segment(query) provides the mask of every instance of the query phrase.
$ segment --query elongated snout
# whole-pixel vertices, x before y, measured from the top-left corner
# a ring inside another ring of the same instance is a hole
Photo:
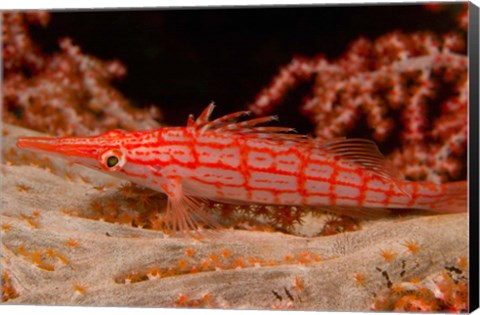
[[[86,137],[67,137],[61,138],[39,137],[21,137],[17,139],[16,144],[18,148],[38,152],[59,156],[64,158],[73,157],[78,157],[95,159],[98,157],[98,153],[101,148],[98,144]]]
[[[17,139],[16,144],[18,148],[36,151],[53,152],[59,149],[58,147],[59,143],[58,138],[36,137],[21,137]]]

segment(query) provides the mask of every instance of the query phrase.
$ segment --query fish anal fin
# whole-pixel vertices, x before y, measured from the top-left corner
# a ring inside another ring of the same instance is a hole
[[[317,208],[328,211],[336,214],[349,216],[358,219],[377,219],[385,217],[391,214],[391,210],[386,208],[357,207],[355,206],[323,206]]]
[[[184,180],[183,187],[184,192],[190,195],[200,196],[205,196],[206,199],[217,202],[244,206],[259,205],[269,205],[271,204],[255,203],[255,202],[232,199],[227,196],[221,197],[215,196],[210,185],[206,185],[194,180],[188,179],[190,180]],[[360,219],[375,219],[387,216],[391,214],[391,210],[386,208],[358,207],[359,206],[311,206],[320,209],[343,215],[349,216]]]

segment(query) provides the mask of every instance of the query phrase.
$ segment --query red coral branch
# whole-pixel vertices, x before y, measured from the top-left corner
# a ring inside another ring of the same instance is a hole
[[[401,145],[390,156],[403,175],[409,178],[437,182],[458,179],[465,164],[464,154],[466,150],[467,132],[468,58],[464,53],[465,43],[461,34],[450,33],[440,37],[428,32],[408,34],[393,32],[372,41],[362,38],[355,41],[343,56],[332,61],[318,55],[310,59],[295,57],[290,64],[284,66],[267,87],[263,89],[249,108],[258,115],[270,113],[283,99],[287,93],[302,81],[314,80],[311,93],[301,104],[301,111],[314,123],[316,136],[321,139],[344,136],[364,117],[374,139],[379,142],[400,141]]]
[[[2,89],[3,95],[3,121],[58,135],[70,135],[95,133],[111,129],[119,128],[128,130],[156,128],[159,124],[153,119],[160,115],[155,108],[145,111],[134,109],[123,95],[110,85],[112,80],[123,78],[126,72],[125,67],[118,61],[103,61],[85,54],[67,38],[60,41],[61,51],[52,56],[44,55],[31,39],[28,30],[28,24],[35,22],[46,25],[49,18],[48,13],[38,12],[34,13],[2,13],[3,19],[5,77]]]
[[[20,71],[23,67],[27,67],[32,70],[40,69],[44,64],[44,59],[39,50],[28,34],[28,24],[40,24],[45,27],[48,24],[50,16],[48,13],[39,11],[25,13],[15,12],[2,14],[3,26],[2,30],[3,48],[3,65],[6,76],[11,72]]]

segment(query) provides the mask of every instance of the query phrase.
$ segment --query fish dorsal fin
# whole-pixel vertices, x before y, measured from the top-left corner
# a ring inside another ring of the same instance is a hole
[[[194,124],[197,128],[201,127],[209,122],[210,117],[215,107],[215,106],[214,102],[211,102],[204,110],[200,115],[195,121]]]
[[[191,113],[188,117],[187,122],[187,127],[190,127],[195,126],[195,122],[194,117]]]
[[[267,116],[240,121],[243,117],[247,116],[251,113],[247,111],[241,111],[226,115],[211,121],[210,116],[215,106],[212,101],[195,121],[190,116],[187,125],[195,128],[201,133],[208,131],[218,132],[232,134],[240,134],[247,137],[258,138],[266,140],[288,142],[301,146],[321,149],[332,155],[360,166],[376,173],[380,176],[387,179],[400,179],[401,177],[391,163],[387,161],[373,141],[367,139],[351,138],[353,139],[338,138],[326,140],[322,140],[314,139],[304,135],[294,133],[294,129],[286,127],[266,126],[258,126],[269,122],[278,120],[278,116]]]
[[[243,120],[242,119],[250,115],[251,111],[238,111],[215,119],[210,121],[211,114],[215,106],[212,101],[196,120],[194,120],[192,115],[189,116],[187,122],[187,127],[194,127],[201,133],[208,131],[227,133],[232,133],[246,135],[256,136],[268,139],[275,139],[276,134],[277,135],[281,136],[283,140],[296,139],[301,135],[295,134],[288,134],[295,130],[292,128],[282,127],[258,126],[263,124],[278,120],[278,116],[267,116]]]
[[[320,146],[326,150],[329,153],[344,160],[354,163],[368,170],[374,171],[376,173],[380,176],[387,179],[397,179],[402,178],[398,172],[393,166],[383,155],[378,148],[378,147],[373,141],[366,139],[353,138],[351,139],[338,139],[328,140],[320,142]]]

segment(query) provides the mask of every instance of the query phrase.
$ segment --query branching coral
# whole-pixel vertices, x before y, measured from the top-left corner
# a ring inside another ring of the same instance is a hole
[[[320,139],[344,136],[364,119],[375,140],[379,142],[401,143],[389,156],[404,176],[410,179],[438,182],[459,179],[464,166],[467,139],[468,61],[465,51],[465,33],[458,31],[439,36],[429,32],[420,32],[405,34],[398,31],[380,37],[373,41],[361,38],[352,43],[344,55],[332,61],[320,56],[309,58],[296,57],[277,74],[266,88],[261,91],[249,108],[257,114],[270,113],[282,100],[288,92],[301,82],[314,80],[311,94],[302,102],[301,111],[315,124],[315,134]]]
[[[29,35],[28,24],[39,24],[45,27],[48,23],[50,18],[50,14],[46,12],[36,11],[35,12],[19,13],[6,13],[2,14],[2,31],[3,53],[3,68],[7,75],[24,70],[33,71],[37,71],[45,66],[45,59],[37,46],[32,40]]]
[[[123,95],[110,85],[111,81],[123,77],[127,71],[119,61],[110,61],[106,62],[85,54],[67,38],[60,41],[61,51],[51,56],[43,54],[30,37],[28,30],[28,23],[40,23],[45,26],[49,19],[49,14],[44,12],[34,12],[28,13],[10,12],[3,14],[3,43],[5,72],[2,90],[3,98],[3,121],[58,135],[83,135],[118,128],[129,130],[154,128],[159,126],[154,118],[159,118],[159,111],[154,107],[145,111],[134,109]]]

